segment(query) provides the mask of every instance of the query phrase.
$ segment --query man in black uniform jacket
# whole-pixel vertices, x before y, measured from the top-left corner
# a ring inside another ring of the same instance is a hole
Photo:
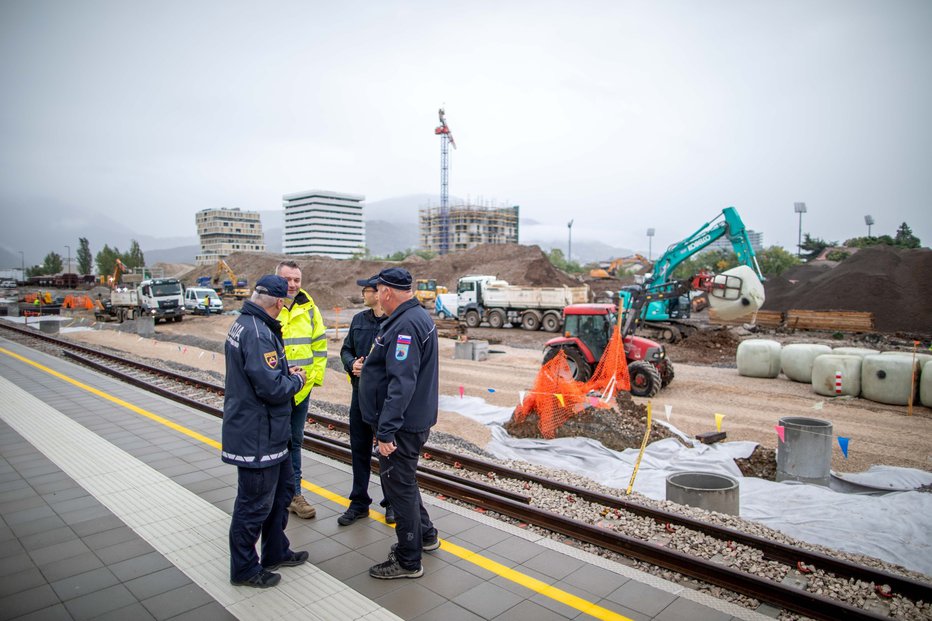
[[[287,366],[281,327],[276,318],[283,307],[287,293],[287,282],[278,275],[266,275],[257,280],[254,292],[229,330],[225,345],[226,378],[222,432],[222,461],[238,467],[237,493],[230,526],[231,581],[233,585],[263,588],[274,586],[280,582],[281,576],[273,571],[279,568],[300,565],[308,559],[308,551],[293,552],[284,531],[288,518],[287,507],[294,494],[294,476],[289,454],[291,434],[291,400],[304,386],[306,378],[303,368]],[[262,543],[261,565],[255,549],[261,534]]]
[[[378,275],[356,281],[362,288],[363,299],[367,310],[356,314],[352,320],[341,349],[341,360],[351,382],[352,392],[349,414],[350,440],[352,457],[353,479],[352,489],[349,496],[350,506],[337,520],[339,525],[346,526],[368,515],[372,500],[368,492],[370,469],[374,436],[372,427],[363,421],[359,403],[359,379],[365,359],[368,355],[382,323],[387,317],[379,303],[377,289]],[[381,503],[385,508],[385,521],[390,524],[395,523],[394,513],[386,497]]]
[[[382,484],[395,512],[397,544],[393,545],[387,560],[370,568],[369,575],[380,579],[417,578],[424,574],[421,564],[422,550],[434,550],[440,546],[438,535],[422,502],[416,479],[416,468],[420,452],[437,420],[438,406],[438,346],[437,333],[432,319],[413,296],[411,274],[402,268],[386,268],[379,273],[377,285],[379,300],[383,310],[390,316],[383,323],[362,369],[359,394],[363,420],[373,427],[377,441]]]

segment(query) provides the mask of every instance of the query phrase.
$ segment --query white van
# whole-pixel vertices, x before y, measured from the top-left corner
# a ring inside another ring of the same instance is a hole
[[[223,312],[223,302],[214,290],[210,288],[193,287],[186,289],[184,298],[185,302],[185,306],[188,311],[194,313],[203,313],[205,308],[204,302],[205,296],[209,301],[209,312],[218,314]]]

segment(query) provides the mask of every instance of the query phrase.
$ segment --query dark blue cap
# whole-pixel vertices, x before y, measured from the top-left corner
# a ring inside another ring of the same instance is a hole
[[[412,283],[412,276],[406,269],[395,267],[382,269],[378,276],[378,283],[400,290],[410,290]]]
[[[256,283],[255,290],[259,293],[278,298],[287,298],[288,286],[287,281],[281,276],[271,274],[260,277]]]
[[[361,287],[366,287],[375,289],[379,281],[379,276],[378,274],[366,279],[357,279],[357,285]]]

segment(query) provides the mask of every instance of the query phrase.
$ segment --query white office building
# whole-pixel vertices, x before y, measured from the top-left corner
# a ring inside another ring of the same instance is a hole
[[[364,251],[366,241],[363,215],[365,196],[316,189],[283,195],[284,222],[282,252],[288,255],[318,255],[341,259],[346,259]]]

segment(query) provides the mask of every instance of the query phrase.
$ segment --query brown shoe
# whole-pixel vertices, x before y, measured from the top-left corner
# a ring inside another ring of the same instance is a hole
[[[295,496],[288,507],[288,511],[296,514],[299,518],[306,519],[310,519],[316,517],[316,509],[308,503],[306,499],[301,494]]]

